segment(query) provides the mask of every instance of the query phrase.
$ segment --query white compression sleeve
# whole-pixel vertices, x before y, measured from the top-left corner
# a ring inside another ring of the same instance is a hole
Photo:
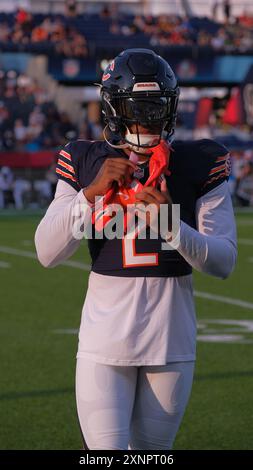
[[[236,228],[231,198],[227,182],[224,182],[197,200],[196,207],[196,218],[197,230],[191,227],[187,224],[181,221],[180,228],[180,233],[179,246],[176,247],[178,239],[171,242],[170,245],[175,247],[177,250],[192,267],[198,270],[220,278],[226,278],[233,270],[236,262],[237,254],[237,245]]]
[[[35,235],[35,243],[38,259],[44,267],[54,267],[70,257],[76,251],[80,244],[80,239],[76,239],[73,234],[73,228],[75,217],[78,217],[78,212],[84,226],[90,222],[91,209],[89,204],[82,191],[78,192],[65,182],[59,179],[57,186],[55,197],[37,228]]]

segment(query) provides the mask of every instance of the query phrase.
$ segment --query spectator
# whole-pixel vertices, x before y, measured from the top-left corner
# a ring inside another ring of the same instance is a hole
[[[77,15],[77,7],[76,0],[65,0],[65,6],[66,16],[68,17],[75,18]]]
[[[249,161],[251,162],[246,163],[244,167],[242,176],[239,182],[236,192],[237,202],[238,200],[239,205],[246,207],[252,205],[253,205],[253,162]]]
[[[219,1],[215,0],[213,0],[212,11],[212,16],[214,21],[218,20],[217,19],[218,9],[219,5]]]
[[[46,173],[45,178],[50,185],[51,189],[51,199],[53,199],[55,192],[58,179],[56,171],[56,164],[55,162],[51,164]]]
[[[11,194],[12,194],[14,180],[14,176],[12,171],[9,167],[5,166],[0,170],[0,209],[3,209],[5,206],[7,197]]]
[[[15,208],[21,211],[24,207],[24,198],[27,193],[30,194],[31,192],[31,186],[32,188],[31,182],[22,178],[19,178],[14,181],[13,194],[13,196],[15,204]]]
[[[16,141],[17,147],[17,149],[22,149],[22,148],[26,141],[27,135],[27,129],[24,124],[22,119],[16,119],[14,123],[14,136]]]
[[[9,41],[10,39],[11,34],[11,30],[7,22],[2,22],[0,26],[0,43],[3,42],[3,43]]]
[[[224,0],[223,3],[223,8],[225,20],[226,23],[229,23],[230,22],[231,12],[231,5],[230,0]]]

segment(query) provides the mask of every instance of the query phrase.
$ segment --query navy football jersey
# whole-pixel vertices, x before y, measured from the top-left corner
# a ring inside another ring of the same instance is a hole
[[[227,149],[216,142],[208,139],[203,139],[196,141],[173,141],[169,165],[169,175],[166,175],[167,186],[174,204],[180,204],[180,214],[181,220],[196,229],[195,208],[197,199],[229,178],[229,158]],[[192,273],[192,268],[176,250],[161,250],[162,238],[154,239],[147,237],[147,239],[117,239],[109,240],[105,238],[101,240],[93,238],[88,241],[89,249],[92,261],[92,271],[105,275],[135,277],[172,277],[186,275]],[[93,181],[106,158],[111,157],[127,157],[123,150],[113,148],[104,141],[85,141],[79,140],[67,144],[60,152],[56,170],[58,177],[68,183],[77,191],[87,186]],[[145,183],[148,177],[148,164],[141,165],[137,175],[141,183]]]

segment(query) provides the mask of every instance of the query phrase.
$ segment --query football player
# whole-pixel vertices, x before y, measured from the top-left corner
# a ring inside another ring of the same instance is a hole
[[[59,179],[55,197],[36,231],[35,240],[38,257],[44,267],[53,267],[70,257],[81,243],[73,234],[74,209],[78,204],[82,206],[83,224],[87,225],[94,212],[94,203],[97,196],[106,199],[110,192],[111,197],[134,187],[139,189],[135,193],[135,204],[154,204],[158,210],[166,204],[170,218],[172,203],[180,205],[180,230],[175,241],[169,231],[152,239],[148,231],[146,239],[121,237],[111,239],[90,237],[88,243],[92,261],[91,272],[80,325],[76,375],[76,396],[79,419],[86,446],[91,449],[171,449],[190,395],[195,362],[196,324],[192,280],[192,268],[222,279],[227,278],[234,268],[237,254],[235,222],[227,180],[229,173],[229,155],[226,148],[212,140],[177,141],[174,137],[179,91],[177,81],[171,68],[165,60],[149,49],[130,49],[122,52],[108,66],[102,78],[101,91],[102,107],[106,124],[103,141],[90,141],[80,140],[69,143],[60,151],[57,169]],[[156,165],[157,177],[150,185],[152,163]],[[166,158],[168,167],[165,172],[159,159]],[[162,250],[162,242],[170,246],[170,250]]]

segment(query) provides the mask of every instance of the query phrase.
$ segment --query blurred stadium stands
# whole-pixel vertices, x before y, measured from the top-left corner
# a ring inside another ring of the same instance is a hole
[[[178,117],[177,138],[183,139],[207,137],[215,139],[228,146],[232,155],[231,191],[237,204],[253,205],[253,180],[252,176],[253,142],[253,3],[248,1],[191,1],[185,0],[152,2],[148,0],[111,2],[72,0],[22,0],[9,1],[1,0],[0,8],[0,169],[0,208],[13,204],[17,207],[46,205],[52,198],[56,181],[54,175],[54,164],[58,148],[70,140],[78,138],[97,139],[102,138],[102,126],[98,90],[94,87],[108,61],[123,49],[133,47],[147,47],[153,49],[167,59],[177,73],[181,87],[181,98]]]

